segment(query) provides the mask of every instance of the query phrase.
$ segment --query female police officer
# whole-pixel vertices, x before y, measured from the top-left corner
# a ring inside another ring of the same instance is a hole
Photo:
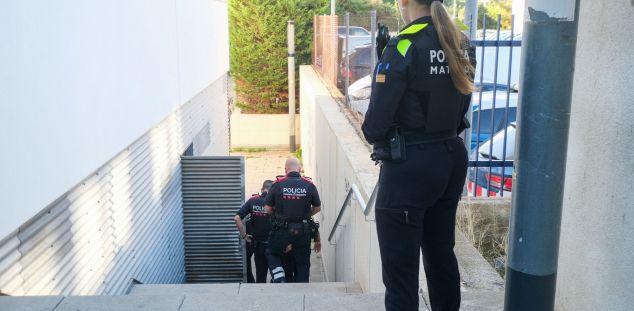
[[[407,25],[397,37],[390,39],[375,69],[371,99],[362,129],[367,141],[375,145],[375,158],[382,161],[376,209],[376,221],[382,261],[383,280],[386,287],[385,304],[387,310],[418,310],[418,284],[420,249],[423,253],[423,259],[432,310],[458,310],[460,305],[459,271],[453,248],[456,209],[465,181],[468,159],[464,143],[456,136],[469,126],[464,116],[468,109],[473,85],[474,51],[450,18],[441,0],[398,0],[401,14]]]

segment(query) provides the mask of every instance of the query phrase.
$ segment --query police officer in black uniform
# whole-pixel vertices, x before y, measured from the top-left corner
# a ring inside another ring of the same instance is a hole
[[[254,255],[256,270],[256,277],[255,281],[258,283],[266,283],[266,278],[268,269],[268,265],[266,255],[266,247],[268,243],[268,239],[271,229],[270,215],[265,210],[265,202],[267,194],[273,183],[271,180],[267,180],[262,184],[261,194],[253,196],[243,205],[234,218],[241,237],[246,241],[248,253],[250,249]],[[247,231],[245,232],[242,220],[248,216],[250,218]],[[247,267],[251,266],[250,256],[247,256]],[[249,271],[247,271],[247,282],[249,282]]]
[[[441,0],[398,0],[401,14],[408,25],[395,37],[389,40],[375,69],[370,103],[362,128],[367,141],[374,145],[373,159],[382,162],[376,208],[376,223],[382,261],[383,279],[386,289],[385,302],[386,310],[418,310],[418,283],[420,251],[422,252],[432,310],[458,310],[460,306],[460,279],[457,262],[453,249],[455,242],[455,215],[466,177],[468,154],[463,142],[457,135],[470,126],[464,117],[469,108],[470,96],[473,89],[474,50],[452,21]]]
[[[321,203],[317,189],[310,179],[301,176],[299,172],[301,168],[299,161],[294,158],[289,158],[285,164],[286,177],[278,178],[271,188],[266,200],[266,209],[273,214],[273,227],[270,237],[267,252],[268,261],[274,283],[281,283],[286,282],[285,272],[282,264],[281,255],[291,247],[295,266],[294,282],[309,282],[310,262],[310,242],[312,235],[312,228],[309,222],[310,217],[319,212]]]

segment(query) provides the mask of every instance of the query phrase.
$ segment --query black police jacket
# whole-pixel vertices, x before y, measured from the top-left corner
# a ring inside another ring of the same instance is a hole
[[[260,240],[267,239],[270,231],[271,231],[271,225],[270,216],[264,209],[267,193],[265,192],[260,195],[255,195],[248,200],[240,209],[237,213],[238,216],[243,219],[249,215],[250,219],[246,225],[247,226],[246,230],[247,234],[251,234],[256,239]]]
[[[266,199],[266,204],[274,208],[274,218],[291,222],[298,222],[310,218],[311,206],[321,206],[320,198],[316,187],[310,179],[303,177],[298,172],[290,172],[285,176],[277,179],[272,186]]]
[[[436,133],[451,133],[458,134],[469,125],[462,119],[469,108],[471,95],[463,95],[455,88],[451,78],[445,53],[442,49],[431,17],[422,17],[405,27],[398,35],[389,41],[378,64],[375,69],[370,102],[362,128],[366,140],[370,143],[384,142],[389,130],[395,124],[400,126],[403,131],[428,134],[432,136]],[[475,65],[475,50],[465,37],[465,50],[471,62]]]

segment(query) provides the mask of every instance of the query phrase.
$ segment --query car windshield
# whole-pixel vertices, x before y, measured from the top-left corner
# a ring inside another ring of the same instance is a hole
[[[349,35],[352,36],[369,36],[370,32],[361,27],[350,27],[349,30]],[[338,27],[338,34],[342,36],[345,36],[346,32],[346,28],[342,26]]]
[[[370,33],[366,30],[362,28],[360,28],[354,27],[356,28],[350,28],[350,35],[355,36],[359,36],[370,35]]]
[[[495,118],[493,124],[493,128],[491,128],[491,121],[492,111],[491,109],[479,110],[474,111],[473,115],[472,126],[472,132],[477,133],[478,129],[478,125],[480,124],[479,131],[480,135],[484,134],[489,135],[503,129],[505,125],[516,120],[516,107],[509,107],[508,115],[509,121],[504,123],[505,113],[505,108],[495,108]]]

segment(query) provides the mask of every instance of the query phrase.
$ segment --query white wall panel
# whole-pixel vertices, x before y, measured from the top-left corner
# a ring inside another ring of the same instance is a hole
[[[70,0],[49,1],[39,0],[10,0],[0,2],[0,108],[0,211],[0,238],[7,235],[128,145],[226,73],[228,69],[227,1],[207,0],[180,1],[176,0],[104,0],[92,1]]]

